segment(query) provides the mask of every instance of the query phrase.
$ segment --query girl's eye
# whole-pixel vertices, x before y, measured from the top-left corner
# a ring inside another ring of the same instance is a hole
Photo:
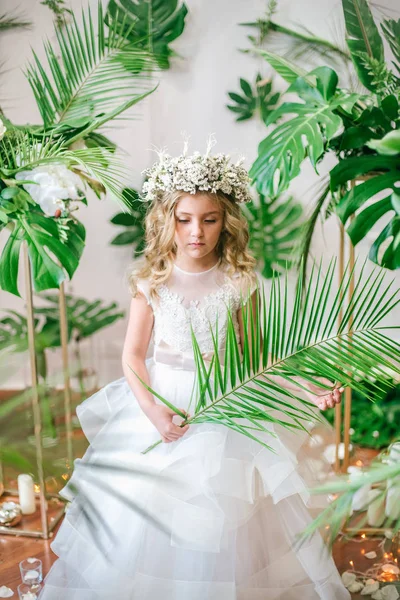
[[[190,221],[186,220],[178,219],[178,222],[183,223],[187,223]]]
[[[214,220],[205,220],[206,223],[215,223],[216,222],[215,218]]]

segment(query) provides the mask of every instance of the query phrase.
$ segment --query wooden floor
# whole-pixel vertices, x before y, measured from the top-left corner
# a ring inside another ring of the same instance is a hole
[[[50,547],[51,540],[34,539],[23,537],[17,537],[6,535],[0,536],[0,586],[5,585],[10,588],[15,592],[15,597],[17,597],[17,587],[21,582],[19,567],[19,562],[25,558],[32,557],[36,557],[41,559],[43,564],[43,577],[47,574],[51,566],[57,557],[52,551]],[[355,541],[337,541],[334,547],[333,552],[334,559],[340,573],[350,568],[349,561],[352,560],[357,570],[363,571],[371,566],[371,561],[367,559],[361,554],[361,550],[367,552],[374,549],[377,550],[379,539],[375,538],[360,542],[360,538],[356,538]],[[352,598],[357,599],[366,598],[356,593]],[[54,530],[56,536],[60,524]]]

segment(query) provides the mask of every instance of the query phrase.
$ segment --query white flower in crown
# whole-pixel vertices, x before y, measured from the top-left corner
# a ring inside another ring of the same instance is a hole
[[[186,156],[187,146],[186,142],[183,154],[173,158],[163,150],[158,152],[159,161],[152,166],[142,172],[146,179],[142,189],[141,200],[146,201],[152,201],[161,197],[164,192],[178,190],[194,194],[198,191],[209,191],[213,193],[220,191],[233,197],[235,201],[239,203],[251,201],[250,186],[251,181],[246,170],[243,166],[243,158],[233,164],[229,155],[222,154],[210,155],[210,150],[215,141],[211,136],[204,156],[197,151],[190,156]]]

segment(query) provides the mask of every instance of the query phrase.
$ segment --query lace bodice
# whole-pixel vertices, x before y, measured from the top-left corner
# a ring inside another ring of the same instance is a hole
[[[148,281],[139,279],[138,287],[146,297],[154,312],[154,359],[177,368],[192,368],[194,364],[193,357],[191,330],[193,330],[204,358],[210,360],[214,350],[211,328],[214,333],[218,327],[219,356],[223,359],[225,347],[228,316],[228,308],[231,312],[237,336],[239,336],[239,327],[237,312],[243,300],[255,289],[256,285],[251,288],[244,286],[240,277],[228,277],[225,271],[218,264],[208,270],[198,273],[184,271],[175,265],[171,276],[167,282],[158,288],[158,296],[156,300],[150,298]]]

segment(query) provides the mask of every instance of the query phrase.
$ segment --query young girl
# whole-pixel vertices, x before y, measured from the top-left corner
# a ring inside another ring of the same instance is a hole
[[[74,474],[61,494],[71,501],[59,531],[50,548],[59,556],[46,578],[40,600],[321,600],[346,600],[350,597],[318,533],[301,546],[295,544],[297,535],[311,522],[312,499],[307,490],[324,472],[317,437],[268,423],[268,431],[259,435],[275,452],[222,424],[208,422],[180,427],[182,419],[143,386],[138,377],[185,414],[191,414],[195,371],[191,331],[195,334],[205,361],[211,361],[214,350],[210,328],[218,328],[219,354],[224,355],[228,310],[232,311],[236,334],[243,343],[245,334],[241,316],[242,301],[257,302],[257,284],[253,259],[247,251],[248,233],[239,202],[249,200],[248,177],[240,162],[232,165],[228,156],[207,154],[171,158],[165,154],[146,174],[145,199],[152,201],[146,219],[146,248],[143,268],[131,274],[132,301],[122,360],[125,377],[106,386],[78,407],[77,414],[90,445],[83,458],[75,461]],[[314,397],[322,410],[341,401],[337,388],[329,394]],[[161,438],[163,442],[148,452],[141,453]],[[153,346],[151,358],[146,358],[151,342]]]

